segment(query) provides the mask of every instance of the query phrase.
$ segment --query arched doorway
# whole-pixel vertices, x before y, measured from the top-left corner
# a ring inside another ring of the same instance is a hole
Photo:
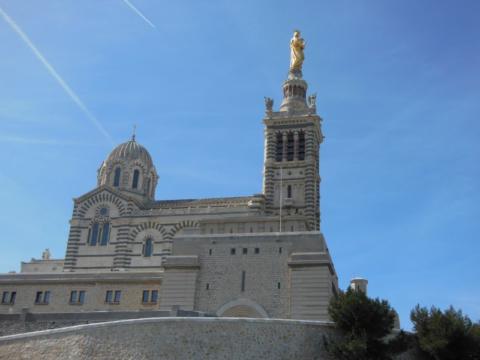
[[[268,315],[264,309],[258,304],[250,300],[246,299],[236,299],[238,300],[231,301],[225,304],[216,312],[217,316],[222,317],[237,317],[260,318],[268,318]]]

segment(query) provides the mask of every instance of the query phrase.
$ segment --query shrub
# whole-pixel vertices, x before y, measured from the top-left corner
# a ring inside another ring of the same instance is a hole
[[[429,311],[427,308],[417,305],[410,315],[416,335],[418,346],[423,353],[426,359],[443,360],[454,360],[458,359],[467,360],[480,360],[480,324],[473,324],[469,317],[463,315],[461,310],[455,310],[452,306],[444,312],[433,306]]]
[[[411,341],[409,335],[402,332],[397,336],[392,335],[396,315],[394,311],[386,300],[374,299],[369,298],[364,292],[350,288],[345,292],[341,292],[336,298],[332,298],[329,305],[329,314],[342,336],[340,340],[325,340],[325,344],[329,352],[335,359],[346,360],[389,360],[393,354],[405,351]]]

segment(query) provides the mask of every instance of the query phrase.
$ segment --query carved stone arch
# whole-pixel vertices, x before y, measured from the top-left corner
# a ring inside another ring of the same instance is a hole
[[[134,160],[136,161],[131,162],[129,168],[129,169],[131,172],[136,168],[140,168],[142,171],[142,175],[147,175],[148,168],[143,162],[139,160]]]
[[[167,232],[164,226],[154,221],[147,221],[141,224],[136,225],[130,233],[129,238],[132,242],[129,246],[131,248],[137,246],[139,241],[142,243],[141,252],[144,255],[145,243],[148,238],[152,239],[154,256],[162,255],[161,256],[163,262],[165,256],[170,255],[172,250],[171,247],[171,241],[167,239]],[[141,250],[137,249],[137,253]]]
[[[86,215],[90,208],[98,206],[103,203],[107,203],[111,206],[115,206],[120,216],[126,215],[126,211],[127,209],[124,203],[116,196],[109,192],[102,192],[94,195],[90,198],[81,204],[77,211],[78,216],[82,218]]]
[[[199,224],[197,221],[191,220],[185,220],[181,222],[176,224],[173,228],[168,231],[167,235],[167,239],[172,239],[178,232],[184,228],[190,228],[194,227],[195,228],[199,228]]]
[[[152,229],[156,230],[161,234],[162,238],[162,240],[166,240],[167,236],[167,232],[165,228],[162,224],[157,223],[153,221],[148,221],[138,225],[131,231],[130,236],[131,239],[135,239],[137,235],[141,232],[145,230]]]
[[[105,172],[105,182],[102,184],[107,184],[113,186],[114,171],[118,166],[121,170],[120,177],[120,185],[124,184],[123,183],[123,179],[125,178],[126,169],[126,165],[124,161],[122,160],[117,160],[111,163],[110,163],[108,167]]]
[[[243,298],[238,299],[234,300],[227,303],[222,306],[217,310],[216,315],[222,317],[242,317],[265,318],[269,318],[268,314],[262,306],[255,302],[249,299]]]
[[[132,187],[133,175],[135,170],[139,170],[139,180],[137,189],[143,189],[143,184],[146,177],[148,173],[148,168],[144,163],[139,160],[133,160],[135,161],[129,163],[125,170],[125,183],[128,188]]]

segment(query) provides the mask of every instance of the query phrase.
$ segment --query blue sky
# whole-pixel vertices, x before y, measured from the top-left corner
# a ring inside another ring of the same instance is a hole
[[[332,254],[343,289],[354,275],[368,278],[370,295],[388,299],[399,312],[403,325],[409,329],[408,314],[415,304],[459,307],[475,320],[480,320],[480,189],[480,122],[480,50],[479,1],[425,1],[252,1],[173,1],[129,0],[149,21],[145,20],[122,0],[57,1],[0,0],[0,8],[20,27],[64,82],[57,81],[2,14],[0,20],[0,137],[1,238],[0,272],[19,269],[19,262],[38,256],[48,246],[56,258],[64,255],[73,199],[96,186],[96,170],[114,145],[129,139],[133,123],[137,124],[137,140],[149,149],[160,176],[156,197],[164,199],[246,195],[261,192],[263,149],[263,96],[273,97],[278,107],[289,62],[288,43],[294,28],[299,28],[307,42],[304,76],[312,92],[317,92],[317,110],[323,118],[324,143],[321,148],[321,225]]]

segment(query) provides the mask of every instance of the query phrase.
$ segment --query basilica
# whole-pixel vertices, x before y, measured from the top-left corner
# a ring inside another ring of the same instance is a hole
[[[89,192],[74,199],[72,214],[64,259],[51,259],[47,250],[41,258],[22,263],[20,273],[0,274],[0,314],[84,314],[100,312],[162,312],[180,310],[220,316],[321,320],[328,320],[327,308],[330,299],[338,290],[337,275],[320,224],[320,171],[319,167],[320,145],[323,140],[322,119],[317,113],[315,95],[308,95],[308,87],[302,73],[304,42],[297,31],[290,42],[291,62],[287,78],[282,85],[283,100],[277,108],[272,99],[266,97],[263,118],[265,140],[262,194],[216,198],[164,200],[154,198],[158,177],[152,155],[135,137],[113,149],[101,163],[97,173],[97,186]]]

